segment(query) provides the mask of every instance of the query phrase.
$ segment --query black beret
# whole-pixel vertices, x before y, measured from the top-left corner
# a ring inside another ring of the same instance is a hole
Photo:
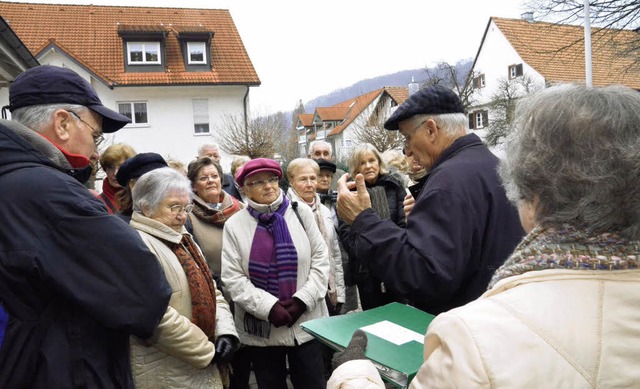
[[[325,159],[319,158],[321,159],[314,159],[315,163],[316,161],[322,171],[324,169],[329,170],[333,173],[335,173],[337,168],[336,164],[332,162]]]
[[[120,167],[116,175],[117,182],[123,187],[127,186],[131,179],[137,179],[149,171],[168,166],[165,160],[159,154],[150,152],[151,153],[140,153],[126,160]]]
[[[92,86],[82,77],[70,69],[49,65],[42,65],[30,69],[20,74],[12,83],[9,90],[9,110],[13,112],[16,109],[30,106],[48,104],[74,104],[86,106],[103,117],[102,128],[104,133],[113,133],[132,121],[129,118],[104,106]]]
[[[387,121],[385,122],[384,127],[388,130],[399,130],[398,123],[415,115],[422,114],[437,114],[464,113],[464,108],[460,99],[451,89],[440,85],[435,85],[424,88],[413,94],[403,103],[399,106]]]

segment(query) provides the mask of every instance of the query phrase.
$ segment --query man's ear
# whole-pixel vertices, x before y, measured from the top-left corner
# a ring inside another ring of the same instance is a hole
[[[64,143],[69,140],[70,136],[70,131],[73,119],[68,111],[60,109],[53,113],[53,122],[51,127],[45,131],[44,135],[51,138],[54,142],[59,143]]]
[[[428,119],[425,123],[424,127],[427,133],[428,138],[433,142],[438,138],[440,130],[433,119]]]

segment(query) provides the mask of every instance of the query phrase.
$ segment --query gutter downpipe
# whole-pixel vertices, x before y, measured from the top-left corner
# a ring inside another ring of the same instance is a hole
[[[592,87],[592,65],[591,38],[590,15],[590,7],[589,0],[584,0],[584,27],[585,49],[585,63],[586,87]]]

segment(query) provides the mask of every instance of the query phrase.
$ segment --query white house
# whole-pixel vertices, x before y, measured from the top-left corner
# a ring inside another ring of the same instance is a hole
[[[492,109],[490,104],[505,82],[511,86],[512,99],[526,95],[525,85],[532,90],[544,88],[557,83],[585,83],[584,31],[582,26],[565,25],[534,21],[531,13],[525,13],[521,19],[490,18],[483,36],[473,64],[471,74],[473,78],[474,92],[472,96],[474,103],[469,109],[469,128],[481,133],[489,129],[496,114]],[[632,65],[635,58],[630,54],[622,55],[615,47],[624,48],[637,38],[638,33],[630,30],[618,30],[593,28],[592,33],[592,51],[593,85],[598,86],[613,84],[621,84],[640,90],[640,70]]]
[[[252,64],[228,10],[112,6],[37,4],[0,2],[0,15],[40,63],[67,67],[75,71],[92,84],[105,105],[131,118],[133,122],[113,135],[108,135],[104,147],[117,141],[132,145],[138,152],[154,151],[187,164],[194,158],[201,144],[213,141],[212,134],[225,116],[232,115],[241,118],[249,111],[249,97],[250,87],[260,86],[260,80]],[[0,88],[0,104],[8,105],[8,88]]]
[[[354,134],[355,130],[381,125],[391,114],[396,107],[404,102],[408,97],[408,87],[383,87],[329,107],[316,107],[314,114],[299,114],[295,125],[298,130],[298,140],[301,156],[305,156],[308,144],[314,140],[325,140],[332,145],[334,152],[334,159],[344,161],[349,157],[352,150],[357,144]]]

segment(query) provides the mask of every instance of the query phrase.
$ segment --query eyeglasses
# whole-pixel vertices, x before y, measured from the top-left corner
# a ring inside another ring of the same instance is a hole
[[[405,135],[404,138],[404,147],[405,151],[410,145],[411,139],[411,134],[412,134],[428,120],[426,119],[422,121],[414,127],[407,133],[410,135]]]
[[[279,180],[277,176],[273,176],[266,180],[260,180],[254,181],[249,183],[249,182],[245,183],[246,186],[253,188],[253,187],[262,188],[266,187],[268,185],[272,185],[276,184],[280,181]]]
[[[73,111],[68,110],[70,111],[67,111],[92,130],[92,137],[95,144],[98,145],[104,140],[104,137],[101,131],[98,130],[92,126],[78,115],[78,114]]]
[[[177,215],[183,212],[187,214],[191,213],[193,209],[194,206],[191,204],[189,204],[184,206],[178,205],[176,205],[168,207],[173,215]]]
[[[218,175],[211,175],[207,176],[202,176],[197,178],[197,180],[201,183],[205,183],[209,181],[210,180],[215,180],[220,178],[220,176]]]

